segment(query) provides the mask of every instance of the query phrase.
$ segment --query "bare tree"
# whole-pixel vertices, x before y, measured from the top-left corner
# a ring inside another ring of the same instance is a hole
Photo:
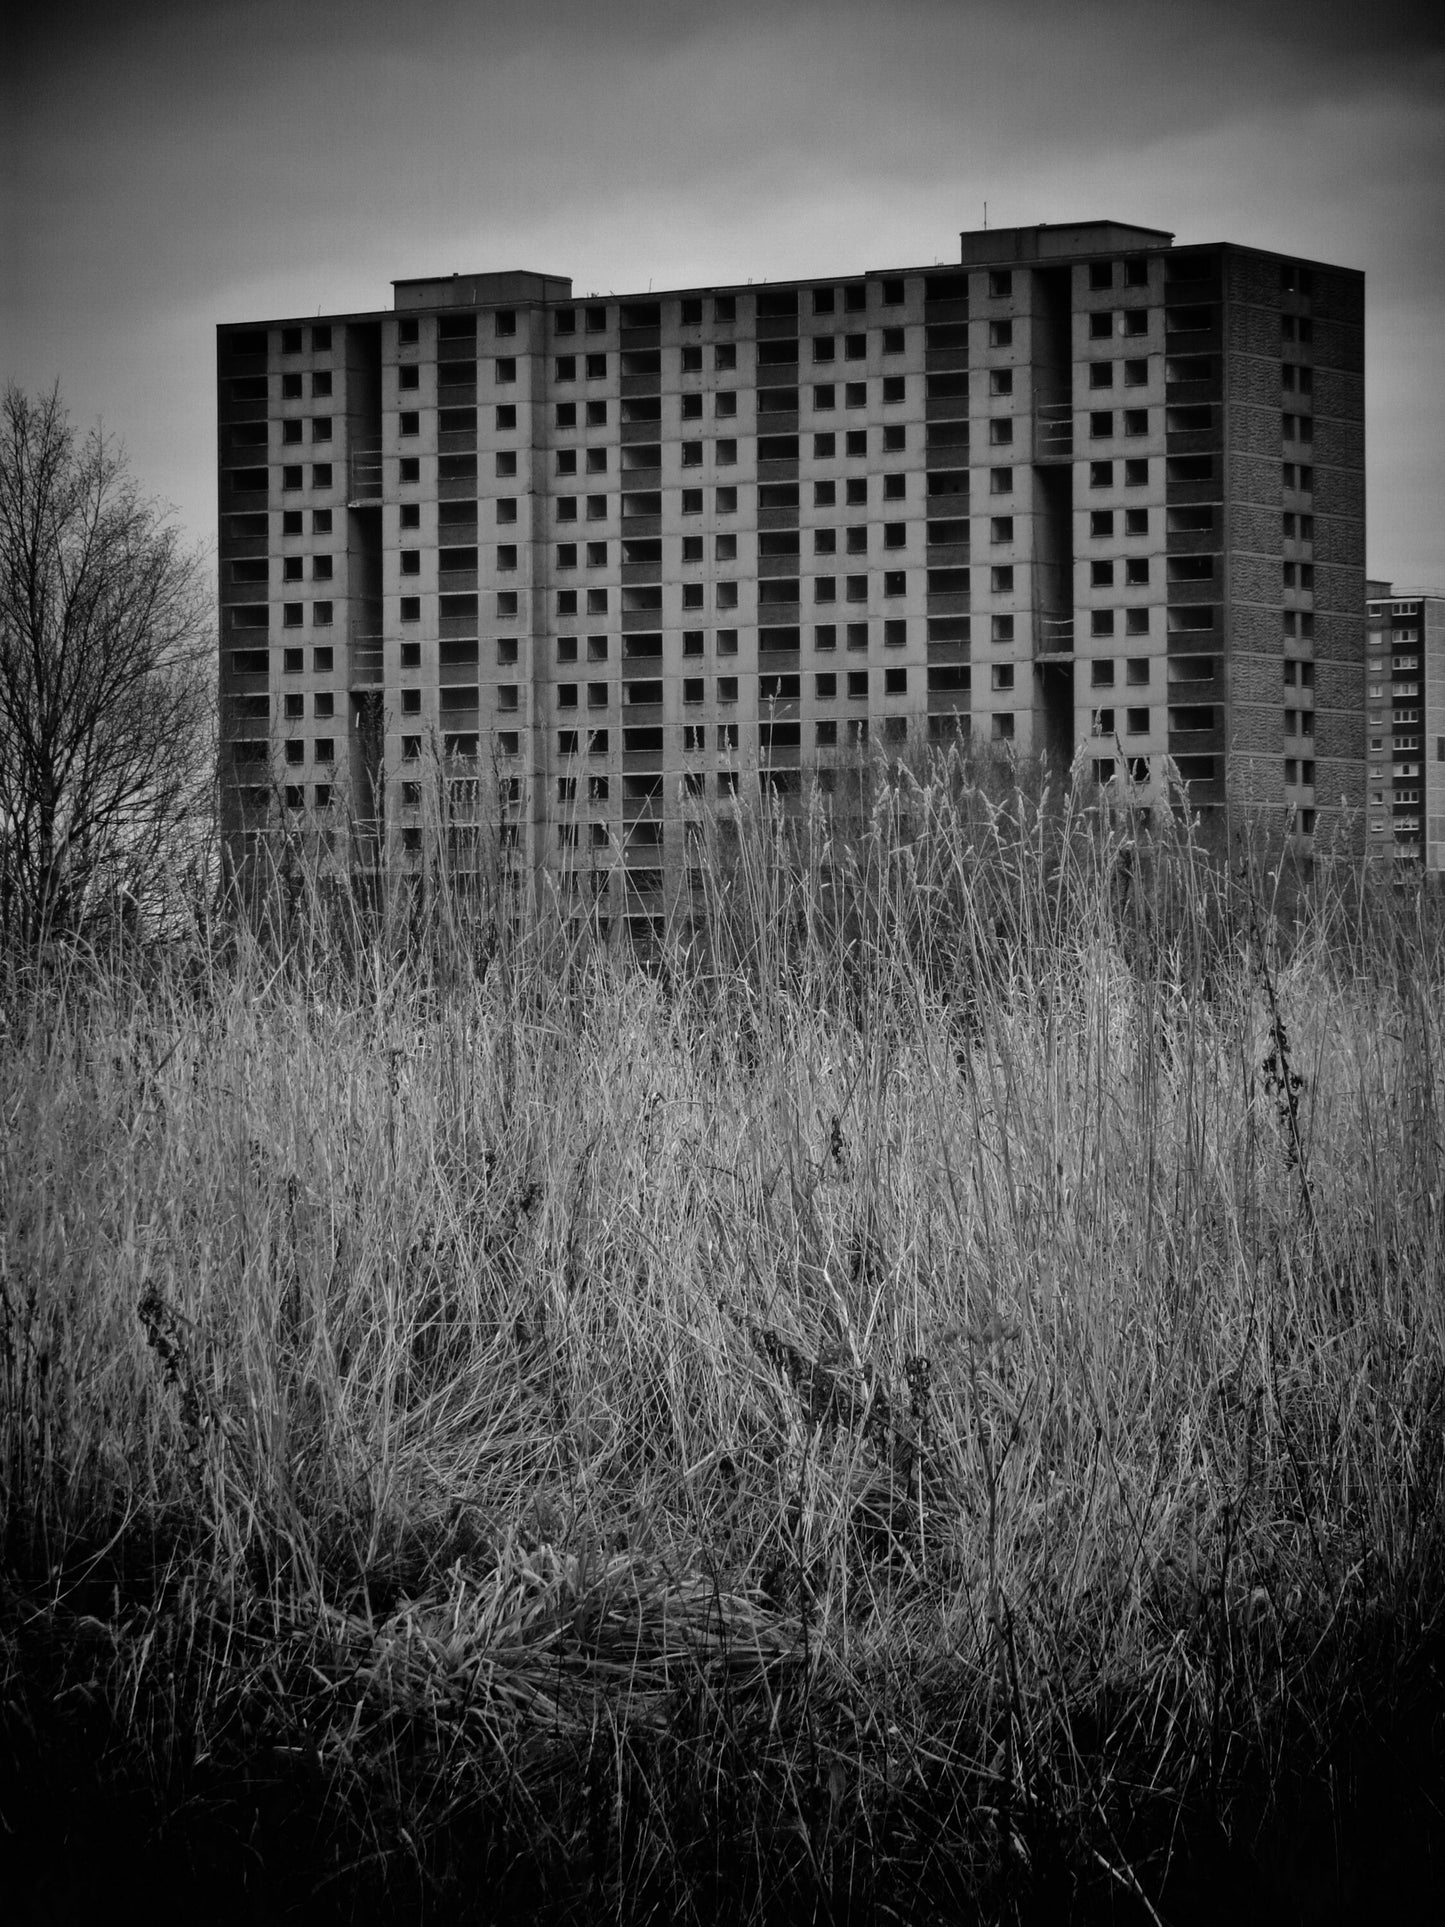
[[[209,593],[204,569],[157,504],[141,496],[122,452],[98,427],[78,437],[56,390],[35,402],[10,385],[0,412],[0,908],[6,941],[33,944],[52,932],[82,928],[123,897],[151,916],[164,904],[211,816],[214,772],[214,658]]]

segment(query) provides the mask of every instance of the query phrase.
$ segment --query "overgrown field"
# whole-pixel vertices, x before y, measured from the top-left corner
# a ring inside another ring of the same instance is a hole
[[[130,1892],[227,1920],[1142,1920],[1421,1918],[1445,1875],[1445,1174],[1445,967],[1429,904],[1374,899],[1348,871],[1293,895],[1242,850],[1211,867],[1185,834],[970,789],[957,774],[881,794],[868,826],[838,843],[816,817],[800,845],[744,823],[707,954],[639,964],[562,940],[554,918],[475,939],[443,915],[403,936],[302,903],[281,952],[248,936],[164,962],[72,959],[10,977],[0,1069],[0,1469],[4,1538],[0,1635],[0,1882],[34,1918],[92,1919]]]

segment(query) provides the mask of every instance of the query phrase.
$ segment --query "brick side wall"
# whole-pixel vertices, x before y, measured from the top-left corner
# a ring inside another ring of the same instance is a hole
[[[1251,404],[1272,409],[1277,416],[1280,407],[1281,383],[1277,317],[1267,316],[1266,320],[1275,324],[1271,334],[1273,353],[1270,357],[1268,352],[1232,353],[1227,357],[1226,372],[1229,393],[1236,403]],[[1260,311],[1250,309],[1249,314],[1257,315]]]
[[[1270,456],[1248,454],[1231,448],[1225,458],[1228,488],[1235,500],[1278,506],[1281,498],[1281,469],[1277,445]]]
[[[1311,312],[1320,319],[1349,324],[1359,328],[1363,326],[1365,295],[1363,278],[1356,274],[1340,273],[1317,268],[1313,273],[1314,287]]]
[[[1362,374],[1364,363],[1363,330],[1358,327],[1338,323],[1323,319],[1315,319],[1313,353],[1317,367],[1343,370]]]
[[[1355,565],[1327,564],[1316,562],[1314,582],[1314,597],[1316,612],[1327,611],[1354,616],[1358,619],[1362,613],[1364,597],[1364,575],[1362,567]]]
[[[1313,403],[1317,417],[1330,417],[1359,422],[1364,420],[1364,380],[1362,375],[1321,367],[1315,372]]]
[[[1317,564],[1343,564],[1362,571],[1365,564],[1364,526],[1361,520],[1343,515],[1323,514],[1316,511],[1314,519],[1314,548]]]

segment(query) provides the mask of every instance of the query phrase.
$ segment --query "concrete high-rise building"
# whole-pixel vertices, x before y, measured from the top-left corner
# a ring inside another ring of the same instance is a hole
[[[397,281],[391,311],[227,325],[218,330],[223,722],[232,849],[279,823],[349,825],[348,861],[373,863],[383,846],[414,865],[489,837],[500,861],[635,918],[657,917],[688,883],[688,844],[719,797],[794,790],[868,743],[888,751],[964,731],[1157,796],[1171,760],[1199,810],[1262,815],[1307,840],[1361,820],[1365,802],[1363,284],[1360,273],[1224,244],[1179,246],[1157,229],[1093,222],[963,234],[958,264],[675,292],[577,297],[567,279],[522,271]]]
[[[1388,581],[1367,582],[1367,658],[1368,854],[1422,867],[1431,876],[1445,874],[1445,597],[1419,591],[1396,591]]]

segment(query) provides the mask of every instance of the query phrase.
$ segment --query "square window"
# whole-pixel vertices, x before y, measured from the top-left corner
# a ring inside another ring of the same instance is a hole
[[[851,651],[866,651],[869,645],[869,627],[866,621],[856,621],[845,624],[845,639],[847,648]]]
[[[402,642],[400,649],[400,666],[404,669],[421,667],[421,645],[416,642]]]
[[[1089,265],[1088,282],[1089,288],[1096,291],[1108,289],[1112,286],[1113,274],[1113,262],[1094,262]]]
[[[718,466],[735,465],[737,460],[737,442],[733,439],[719,439],[715,445],[715,459]]]
[[[1012,444],[1014,437],[1014,423],[1010,418],[994,418],[989,423],[989,441],[992,446],[1006,446]]]
[[[1003,495],[1013,493],[1013,469],[1009,467],[997,467],[990,470],[990,493],[994,495]]]
[[[1111,538],[1114,533],[1114,514],[1112,510],[1096,511],[1090,512],[1090,537],[1097,539]]]
[[[1146,708],[1128,708],[1126,712],[1126,733],[1130,735],[1148,734],[1150,726],[1150,711]]]
[[[868,497],[867,477],[853,477],[845,481],[845,503],[850,506],[858,506],[866,504]]]
[[[1127,635],[1147,635],[1149,631],[1149,612],[1147,608],[1132,608],[1126,611],[1125,625]]]
[[[994,643],[998,644],[1012,642],[1015,634],[1015,617],[1010,614],[1000,614],[993,616],[991,624],[991,636]]]
[[[737,364],[736,345],[731,343],[717,344],[714,350],[714,367],[716,371],[723,372],[734,370]]]
[[[866,700],[869,692],[869,672],[865,670],[848,672],[847,679],[847,695],[852,700]]]
[[[836,483],[831,480],[822,480],[814,482],[814,506],[833,506],[836,502]]]
[[[589,521],[605,520],[607,516],[607,498],[602,495],[589,495],[586,499],[586,516]]]
[[[1150,679],[1150,663],[1148,658],[1129,658],[1126,664],[1126,681],[1131,686],[1148,686]]]
[[[1090,487],[1095,488],[1106,488],[1114,486],[1114,464],[1108,461],[1091,461],[1090,466]]]
[[[1146,359],[1131,359],[1124,362],[1124,382],[1126,387],[1136,387],[1148,384],[1148,363]]]
[[[890,598],[906,595],[906,572],[901,570],[885,571],[883,586],[883,596]]]
[[[1128,586],[1143,586],[1149,583],[1149,561],[1147,557],[1129,558],[1125,565],[1125,581]]]
[[[1115,632],[1115,616],[1112,610],[1096,610],[1091,611],[1091,635],[1098,637],[1112,636]]]
[[[333,621],[333,603],[329,601],[319,601],[313,604],[312,620],[314,626],[330,626]]]
[[[421,710],[421,693],[419,689],[407,689],[402,691],[402,714],[419,714]]]
[[[1141,256],[1126,257],[1125,264],[1125,286],[1148,286],[1148,263],[1146,258]]]
[[[1089,338],[1094,340],[1111,338],[1113,331],[1113,317],[1109,311],[1100,311],[1089,314]]]
[[[701,393],[683,394],[681,400],[681,419],[685,420],[700,419],[703,413],[703,398]]]
[[[990,520],[990,538],[994,544],[1006,544],[1014,541],[1014,518],[1010,516],[998,516]]]
[[[736,513],[737,508],[737,486],[722,486],[715,490],[715,513],[720,515]]]
[[[330,673],[333,668],[333,648],[329,645],[314,647],[312,665],[314,673]],[[331,714],[330,709],[324,713]]]
[[[1114,363],[1110,361],[1098,361],[1089,366],[1089,387],[1093,390],[1112,388],[1114,384]]]
[[[1114,418],[1112,412],[1096,411],[1089,415],[1089,431],[1092,439],[1111,439],[1114,431]]]
[[[885,500],[901,500],[906,498],[906,477],[903,473],[886,474],[883,479],[883,495]]]
[[[1011,320],[995,320],[988,323],[988,345],[992,348],[1001,348],[1011,346],[1013,341],[1013,324]]]
[[[284,373],[282,377],[282,384],[281,391],[283,399],[301,399],[303,394],[302,377],[300,373]]]
[[[560,570],[572,569],[576,568],[578,560],[577,544],[568,542],[557,545],[556,554],[556,567]]]
[[[885,404],[903,403],[906,396],[906,384],[904,376],[886,376],[883,381],[883,400]]]
[[[1112,586],[1114,581],[1114,565],[1112,560],[1094,560],[1091,564],[1091,586],[1102,587]]]
[[[607,471],[607,450],[603,448],[589,448],[586,452],[585,468],[587,473],[594,474]]]
[[[586,422],[589,427],[605,425],[608,419],[607,404],[605,400],[589,400],[586,404]]]
[[[851,458],[865,457],[867,453],[867,442],[866,431],[862,430],[848,431],[846,436],[845,447],[846,455]]]
[[[289,491],[302,489],[303,484],[303,468],[299,465],[289,465],[283,468],[283,489]]]
[[[1126,437],[1136,437],[1148,435],[1148,410],[1126,410],[1124,414],[1124,433]]]
[[[885,695],[901,695],[907,693],[907,668],[899,666],[885,669]]]
[[[813,633],[814,648],[818,651],[833,651],[837,644],[837,632],[835,624],[815,625]]]
[[[836,391],[834,385],[815,385],[813,392],[813,405],[815,410],[823,411],[832,410],[836,404]]]
[[[826,460],[835,458],[836,448],[836,437],[833,433],[815,434],[813,441],[813,453],[814,459]]]
[[[1012,593],[1014,586],[1014,568],[1010,565],[992,567],[991,572],[991,591],[996,594],[1005,594]]]
[[[1148,485],[1148,459],[1131,458],[1124,463],[1124,486],[1129,487],[1144,487]]]
[[[1111,660],[1097,660],[1091,663],[1091,687],[1113,688],[1115,681],[1115,663]]]
[[[989,394],[997,396],[1012,395],[1014,387],[1013,371],[1007,368],[991,370],[989,374]]]
[[[1124,332],[1126,336],[1134,337],[1148,334],[1148,310],[1141,308],[1126,310],[1124,318]]]

